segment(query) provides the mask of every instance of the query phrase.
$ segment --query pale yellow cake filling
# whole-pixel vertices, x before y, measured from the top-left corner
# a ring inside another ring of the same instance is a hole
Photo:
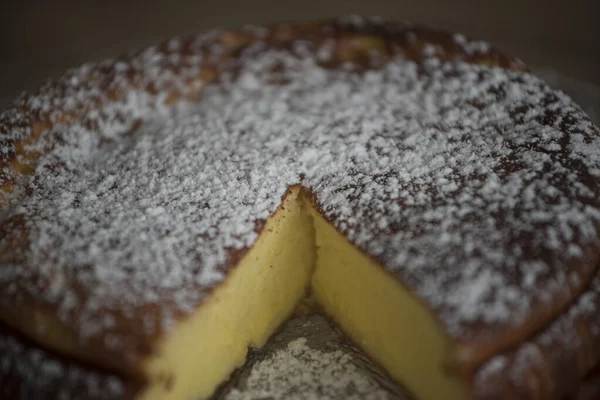
[[[296,305],[305,294],[314,265],[315,250],[314,231],[311,220],[299,197],[299,190],[295,189],[286,198],[282,206],[269,220],[254,246],[230,273],[226,281],[214,291],[198,311],[182,323],[159,344],[157,357],[149,359],[144,367],[151,384],[138,398],[146,400],[185,400],[209,397],[221,383],[228,378],[232,371],[244,363],[248,346],[261,347],[281,324],[290,316]]]
[[[316,300],[328,315],[332,317],[347,335],[396,380],[401,383],[420,400],[451,400],[467,398],[465,388],[456,377],[449,376],[443,368],[444,358],[448,353],[449,341],[432,315],[409,291],[375,262],[351,245],[345,237],[339,233],[311,206],[316,231],[317,251],[317,265],[312,280],[312,288]]]
[[[433,316],[399,281],[386,272],[374,261],[355,248],[320,215],[298,189],[293,189],[280,209],[269,220],[254,246],[196,313],[184,321],[159,344],[157,356],[146,361],[143,368],[150,380],[150,385],[137,398],[145,400],[183,400],[209,397],[229,376],[233,370],[244,363],[248,346],[261,347],[282,322],[288,318],[310,285],[315,299],[326,313],[376,362],[380,364],[392,377],[403,384],[420,400],[451,400],[467,398],[466,389],[458,379],[447,374],[443,367],[450,343]]]

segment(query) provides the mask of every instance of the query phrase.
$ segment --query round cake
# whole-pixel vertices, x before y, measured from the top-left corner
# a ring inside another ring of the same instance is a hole
[[[184,399],[209,397],[245,359],[247,347],[261,347],[306,297],[393,378],[420,399],[560,399],[573,395],[600,360],[599,264],[600,258],[600,138],[598,129],[571,99],[547,86],[520,62],[479,41],[418,26],[352,17],[333,21],[244,28],[172,40],[123,57],[75,69],[31,94],[25,94],[0,115],[0,394],[9,399]]]

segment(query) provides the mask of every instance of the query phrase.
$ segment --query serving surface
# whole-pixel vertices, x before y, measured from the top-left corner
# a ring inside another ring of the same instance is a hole
[[[514,345],[561,313],[592,278],[598,263],[600,144],[597,129],[570,99],[554,91],[512,59],[479,42],[409,26],[351,19],[323,24],[287,25],[234,32],[216,32],[189,40],[174,40],[123,59],[76,70],[5,111],[0,118],[4,214],[0,242],[0,319],[38,341],[51,340],[51,347],[129,374],[175,321],[196,309],[255,240],[266,218],[275,211],[289,185],[300,184],[311,192],[320,211],[352,243],[402,281],[437,316],[445,332],[458,343],[451,364],[467,372],[498,351]],[[62,332],[55,341],[47,335],[48,330]]]

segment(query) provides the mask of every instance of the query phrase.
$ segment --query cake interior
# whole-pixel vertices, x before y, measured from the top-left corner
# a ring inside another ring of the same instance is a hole
[[[316,233],[317,253],[316,269],[310,283],[315,297],[327,315],[335,321],[341,329],[377,363],[381,365],[396,381],[400,382],[419,399],[463,399],[465,391],[458,378],[450,375],[444,370],[444,360],[451,344],[434,317],[414,295],[376,262],[357,249],[311,206]]]
[[[243,257],[224,283],[215,289],[207,302],[158,343],[156,356],[149,358],[142,367],[149,381],[149,386],[137,397],[144,400],[206,398],[238,367],[244,363],[248,347],[261,347],[281,324],[288,318],[305,295],[311,292],[321,309],[356,343],[394,378],[421,400],[446,399],[450,400],[466,398],[466,391],[458,378],[446,373],[444,366],[444,358],[451,344],[430,312],[397,280],[352,245],[322,217],[301,189],[294,187],[289,191],[280,207],[268,221],[252,249]]]
[[[159,343],[157,356],[148,359],[143,368],[151,383],[139,398],[144,400],[205,398],[211,395],[233,370],[244,363],[248,347],[262,347],[282,322],[290,316],[296,305],[305,294],[314,265],[314,231],[311,220],[299,198],[299,188],[294,188],[288,194],[276,212],[267,222],[251,251],[246,254],[230,273],[226,281],[214,290],[209,298],[198,310],[185,320],[169,335]]]

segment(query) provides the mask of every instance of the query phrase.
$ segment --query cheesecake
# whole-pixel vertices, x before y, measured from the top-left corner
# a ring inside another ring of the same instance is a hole
[[[0,115],[0,391],[7,398],[48,398],[166,400],[208,398],[244,361],[248,347],[260,348],[306,297],[416,399],[560,399],[573,394],[600,360],[596,312],[600,253],[600,138],[598,129],[571,99],[547,86],[520,62],[480,41],[411,25],[354,17],[325,22],[285,24],[220,31],[166,42],[120,58],[80,67],[17,101]]]

